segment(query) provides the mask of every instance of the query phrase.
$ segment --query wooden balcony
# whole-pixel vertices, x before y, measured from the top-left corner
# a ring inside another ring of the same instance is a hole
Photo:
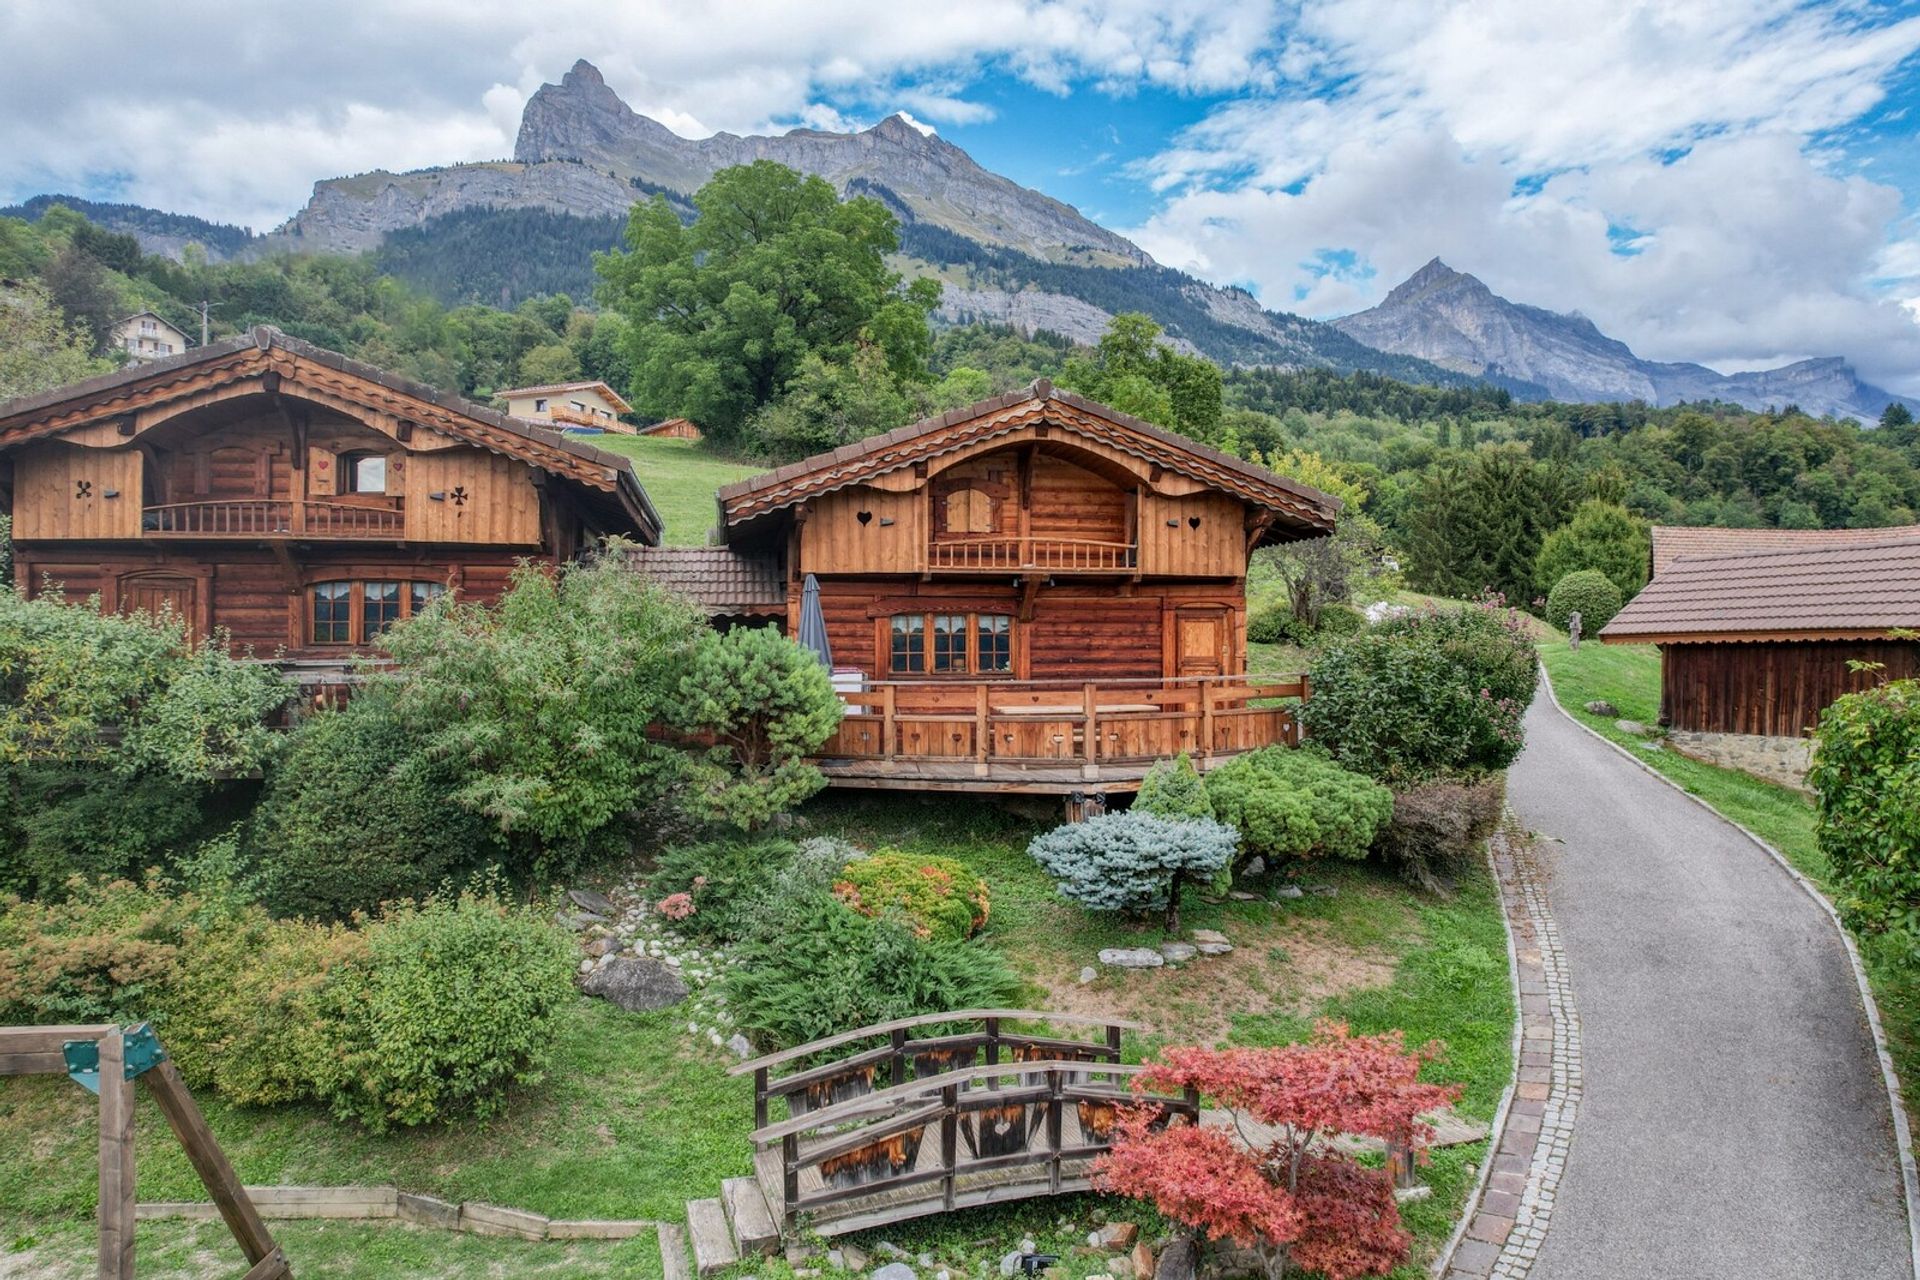
[[[941,540],[929,543],[927,565],[928,572],[1026,572],[1111,574],[1132,572],[1137,564],[1137,547],[1134,543],[1068,539],[1008,536]]]
[[[273,539],[282,538],[398,540],[404,537],[404,512],[397,506],[382,506],[276,499],[247,499],[167,504],[142,509],[142,536],[205,539]]]
[[[547,412],[553,422],[561,425],[596,428],[613,433],[635,434],[635,428],[618,420],[588,411],[577,410],[569,406],[553,406]]]
[[[1307,693],[1305,677],[1207,677],[1098,681],[925,681],[876,683],[863,692],[842,694],[847,711],[836,733],[817,753],[816,762],[833,784],[852,787],[1023,791],[1052,794],[1091,789],[1132,791],[1154,760],[1187,751],[1202,770],[1238,753],[1274,744],[1299,745],[1300,727],[1293,708]]]

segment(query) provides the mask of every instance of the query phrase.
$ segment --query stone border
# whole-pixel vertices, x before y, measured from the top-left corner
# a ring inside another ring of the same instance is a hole
[[[359,1221],[397,1220],[418,1226],[535,1241],[558,1240],[619,1240],[633,1238],[663,1225],[651,1220],[563,1220],[480,1202],[453,1203],[433,1197],[402,1192],[392,1186],[352,1187],[309,1187],[265,1186],[245,1188],[248,1196],[263,1219],[282,1220],[321,1219]],[[217,1220],[219,1207],[211,1202],[147,1202],[136,1206],[136,1220],[176,1219]]]
[[[1833,925],[1845,949],[1874,1045],[1894,1128],[1909,1230],[1910,1263],[1914,1276],[1920,1276],[1920,1178],[1912,1143],[1911,1126],[1879,1012],[1855,941],[1828,897],[1790,862],[1783,853],[1746,826],[1724,814],[1702,798],[1690,792],[1632,752],[1576,718],[1560,702],[1543,660],[1540,665],[1541,682],[1555,710],[1570,723],[1741,834],[1766,854],[1821,908]]]
[[[1579,1025],[1556,925],[1552,919],[1532,844],[1515,836],[1510,822],[1488,842],[1489,859],[1500,891],[1516,1008],[1515,1044],[1516,1072],[1496,1116],[1480,1180],[1452,1237],[1433,1265],[1432,1273],[1447,1280],[1519,1280],[1528,1273],[1544,1240],[1572,1138],[1582,1089]]]

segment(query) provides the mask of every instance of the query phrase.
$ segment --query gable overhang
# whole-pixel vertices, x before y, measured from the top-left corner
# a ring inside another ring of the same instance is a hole
[[[1029,443],[1089,462],[1111,479],[1123,474],[1155,492],[1217,491],[1236,497],[1257,511],[1254,545],[1322,536],[1333,532],[1341,502],[1332,496],[1041,382],[1027,391],[990,400],[797,462],[720,489],[718,499],[722,537],[749,536],[810,500],[853,486],[906,487],[979,454]]]
[[[403,442],[418,430],[513,458],[571,486],[596,514],[605,532],[631,532],[645,543],[658,543],[663,523],[627,459],[262,327],[223,342],[0,405],[0,455],[26,444],[57,439],[84,446],[114,448],[136,445],[143,435],[194,411],[249,398],[322,407]]]

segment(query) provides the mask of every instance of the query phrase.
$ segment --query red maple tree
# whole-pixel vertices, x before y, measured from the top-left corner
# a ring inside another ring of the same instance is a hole
[[[1094,1166],[1095,1187],[1153,1202],[1164,1215],[1217,1239],[1259,1251],[1275,1280],[1295,1265],[1340,1280],[1387,1273],[1406,1256],[1412,1238],[1402,1229],[1389,1175],[1361,1165],[1331,1141],[1341,1134],[1373,1137],[1421,1152],[1434,1134],[1418,1116],[1457,1100],[1461,1087],[1421,1083],[1418,1072],[1442,1052],[1437,1041],[1409,1052],[1400,1032],[1354,1037],[1343,1023],[1322,1022],[1308,1042],[1275,1048],[1171,1048],[1136,1078],[1135,1089],[1174,1093],[1190,1088],[1231,1113],[1238,1131],[1180,1123],[1161,1126],[1159,1105],[1130,1107],[1120,1120],[1110,1149]]]

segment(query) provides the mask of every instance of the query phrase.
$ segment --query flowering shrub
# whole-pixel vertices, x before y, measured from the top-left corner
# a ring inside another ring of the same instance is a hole
[[[865,916],[897,915],[920,939],[963,940],[985,925],[989,912],[989,897],[986,882],[956,859],[936,856],[920,857],[886,849],[848,863],[834,887],[834,895]]]
[[[1307,1043],[1265,1049],[1170,1048],[1137,1079],[1136,1088],[1167,1092],[1194,1089],[1209,1101],[1250,1118],[1274,1133],[1270,1143],[1248,1150],[1225,1129],[1178,1124],[1155,1128],[1159,1108],[1141,1105],[1122,1116],[1111,1151],[1095,1161],[1094,1187],[1149,1201],[1164,1215],[1207,1235],[1259,1250],[1276,1280],[1295,1268],[1321,1273],[1333,1280],[1388,1273],[1406,1257],[1412,1238],[1401,1226],[1390,1180],[1384,1172],[1365,1168],[1330,1142],[1340,1134],[1374,1137],[1420,1151],[1433,1135],[1418,1115],[1457,1100],[1461,1088],[1420,1083],[1417,1073],[1441,1052],[1437,1042],[1409,1053],[1399,1032],[1355,1037],[1341,1024],[1321,1023]]]
[[[657,905],[658,912],[670,920],[681,921],[695,914],[696,908],[692,897],[687,891],[667,895]]]
[[[1329,648],[1311,668],[1312,695],[1300,711],[1310,735],[1343,764],[1397,785],[1445,773],[1503,768],[1519,753],[1523,743],[1522,717],[1534,694],[1539,661],[1524,617],[1490,595],[1468,607],[1444,610],[1431,606],[1392,619]]]
[[[1330,856],[1364,858],[1376,832],[1393,813],[1393,793],[1364,775],[1343,768],[1315,750],[1272,746],[1235,757],[1206,776],[1204,785],[1217,819],[1238,830],[1243,852],[1284,860]]]

